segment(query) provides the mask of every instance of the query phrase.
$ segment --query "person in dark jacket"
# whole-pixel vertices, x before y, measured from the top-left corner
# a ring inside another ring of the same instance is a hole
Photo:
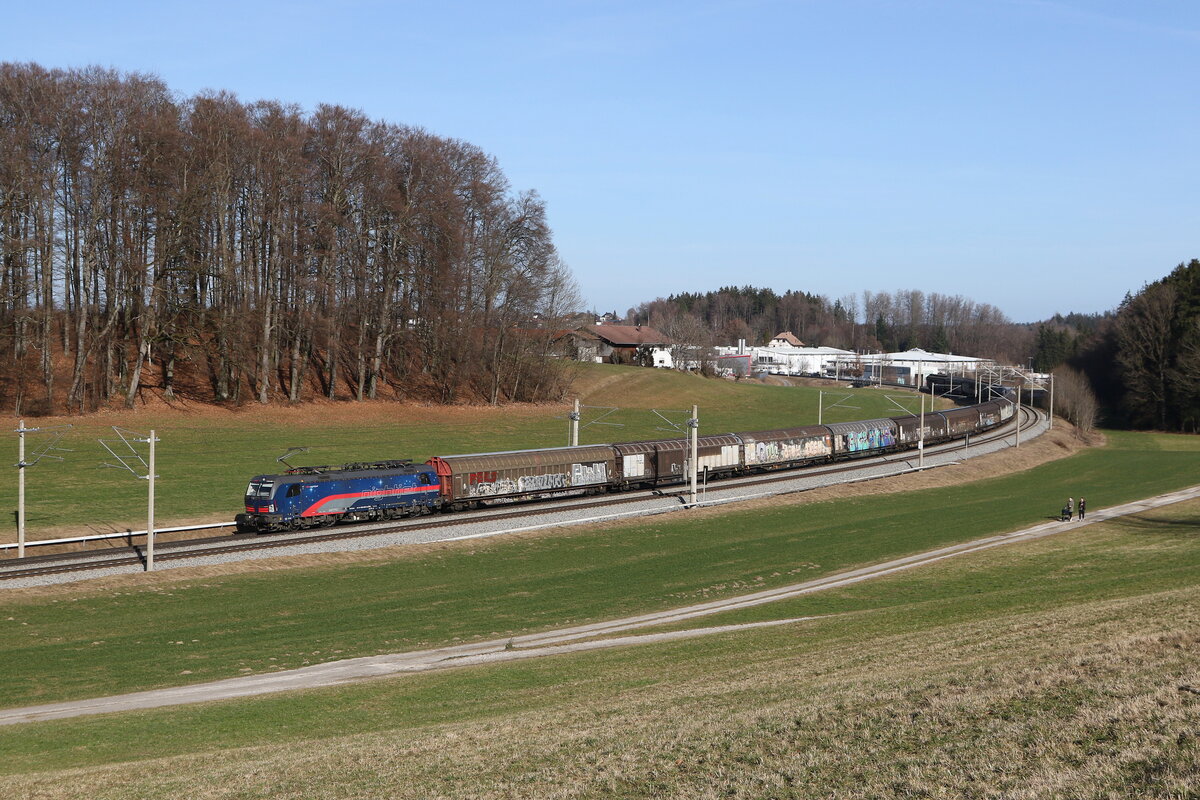
[[[1085,517],[1086,503],[1085,498],[1081,497],[1079,503],[1079,520],[1083,521]]]

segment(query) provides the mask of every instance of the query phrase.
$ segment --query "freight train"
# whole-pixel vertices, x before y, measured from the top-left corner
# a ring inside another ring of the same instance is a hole
[[[245,497],[245,512],[235,516],[239,532],[294,530],[350,521],[365,521],[415,516],[441,510],[461,510],[486,505],[661,486],[684,482],[689,476],[690,443],[686,437],[645,441],[462,455],[436,456],[419,465],[410,460],[357,463],[331,467],[298,467],[281,474],[259,475],[250,480]],[[1006,399],[923,415],[923,419],[916,415],[753,432],[698,436],[697,471],[713,478],[793,468],[914,448],[921,439],[933,444],[993,429],[1013,416],[1014,404]]]

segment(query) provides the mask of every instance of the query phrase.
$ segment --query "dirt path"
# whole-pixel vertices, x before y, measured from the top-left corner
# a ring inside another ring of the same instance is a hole
[[[1049,522],[1014,532],[996,535],[805,582],[746,595],[666,611],[504,639],[395,654],[348,659],[284,672],[233,678],[222,681],[94,699],[11,709],[0,711],[0,725],[221,700],[335,685],[396,674],[502,662],[558,654],[681,639],[767,626],[791,624],[810,617],[637,635],[617,635],[656,625],[671,624],[733,610],[770,603],[822,590],[851,584],[1002,545],[1041,538],[1119,517],[1200,497],[1200,485],[1188,489],[1091,512],[1086,522]]]

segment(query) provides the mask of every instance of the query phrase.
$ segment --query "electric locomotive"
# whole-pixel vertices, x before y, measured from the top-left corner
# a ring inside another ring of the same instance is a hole
[[[292,530],[349,521],[366,521],[417,515],[430,512],[441,505],[441,494],[436,471],[424,464],[415,465],[409,460],[322,466],[298,467],[281,474],[255,476],[249,482],[245,497],[245,513],[236,515],[235,521],[238,532]]]

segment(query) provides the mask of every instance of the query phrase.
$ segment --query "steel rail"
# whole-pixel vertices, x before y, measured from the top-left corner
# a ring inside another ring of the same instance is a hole
[[[249,533],[158,543],[155,561],[175,561],[212,556],[373,537],[414,530],[427,530],[458,525],[478,519],[492,521],[526,518],[544,513],[605,508],[643,501],[654,496],[679,497],[687,493],[686,488],[642,490],[605,496],[602,500],[563,501],[561,497],[551,506],[540,502],[523,503],[519,510],[488,509],[457,513],[446,518],[415,517],[405,521],[393,521],[316,532],[312,529],[264,534]],[[0,563],[0,581],[146,564],[142,549],[132,544],[118,549],[51,554]],[[719,479],[720,489],[765,486],[809,476],[816,477],[848,473],[912,459],[911,451],[905,451],[845,461],[833,466],[791,468],[750,476]],[[977,446],[1012,436],[1012,421],[979,435],[970,445]],[[961,438],[926,447],[926,454],[939,454],[965,448]],[[1021,412],[1026,421],[1015,419],[1024,430],[1041,418],[1041,411],[1022,406]],[[923,469],[938,468],[932,464]]]

